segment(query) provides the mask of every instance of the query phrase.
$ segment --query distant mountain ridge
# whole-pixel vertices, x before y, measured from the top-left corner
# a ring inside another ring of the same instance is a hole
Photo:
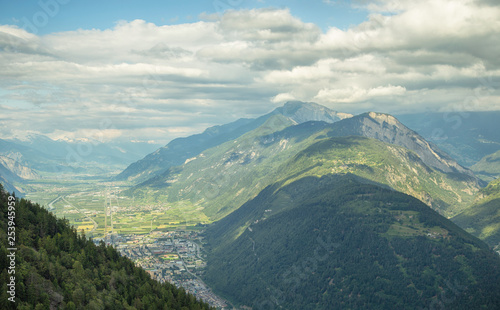
[[[36,179],[40,177],[38,173],[32,169],[23,165],[16,161],[8,157],[0,155],[0,165],[4,167],[10,171],[13,175],[13,179],[17,181],[21,181],[21,179],[28,180],[32,179]]]
[[[274,115],[259,127],[233,140],[221,144],[185,161],[182,165],[170,168],[131,189],[127,194],[150,201],[162,201],[187,206],[210,219],[218,219],[233,211],[255,195],[266,186],[284,178],[296,179],[308,175],[323,175],[331,173],[353,173],[386,185],[416,197],[450,217],[463,209],[479,189],[480,181],[468,170],[460,166],[436,147],[427,143],[424,139],[391,116],[372,112],[348,118],[332,123],[313,121],[294,125],[295,121],[280,113]],[[369,137],[363,139],[348,136]]]
[[[333,123],[339,121],[343,119],[352,117],[352,114],[339,112],[330,109],[324,106],[311,102],[290,101],[283,106],[275,109],[271,114],[280,114],[290,119],[298,124],[303,123],[310,121],[321,121],[329,123]]]
[[[11,158],[1,155],[0,156],[0,181],[8,191],[13,192],[21,196],[23,195],[24,189],[19,186],[19,183],[23,183],[27,180],[37,179],[40,178],[39,174],[35,171],[30,168],[25,166],[21,164],[17,161]]]
[[[500,111],[452,111],[450,112],[436,112],[396,115],[398,119],[410,128],[416,131],[428,141],[436,144],[441,149],[451,156],[463,166],[469,167],[477,163],[484,157],[500,150],[500,121]]]
[[[156,146],[149,146],[149,144],[144,142],[131,142],[127,143],[117,142],[105,142],[97,137],[90,137],[86,139],[74,140],[54,140],[46,136],[37,134],[32,134],[22,139],[12,139],[8,141],[30,148],[47,155],[66,164],[72,164],[72,155],[84,162],[93,162],[107,164],[115,164],[123,165],[135,160],[139,157],[146,151],[154,149]]]
[[[53,140],[47,136],[36,134],[32,134],[20,139],[16,138],[10,139],[0,139],[0,156],[4,156],[13,160],[23,166],[28,167],[40,175],[86,173],[98,174],[121,169],[132,161],[136,160],[141,157],[146,153],[155,149],[157,146],[142,142],[136,142],[122,143],[118,142],[106,143],[89,139],[85,140],[66,141],[64,140]]]
[[[181,165],[187,160],[200,154],[205,150],[235,139],[261,126],[270,118],[275,115],[282,115],[294,124],[298,124],[310,121],[321,121],[332,123],[353,116],[350,114],[337,112],[312,102],[302,102],[295,101],[289,102],[267,114],[255,119],[240,119],[234,122],[223,125],[210,127],[202,133],[183,138],[178,138],[173,140],[165,146],[150,154],[144,158],[132,164],[114,178],[117,180],[134,180],[144,181],[164,171],[173,166]]]

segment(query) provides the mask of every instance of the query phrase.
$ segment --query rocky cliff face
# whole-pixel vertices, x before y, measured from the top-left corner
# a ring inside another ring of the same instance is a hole
[[[1,172],[5,172],[7,170],[11,173],[12,177],[15,181],[20,181],[20,179],[29,180],[34,179],[38,179],[40,176],[33,170],[21,164],[17,161],[8,157],[0,155],[0,165],[2,165],[5,170]],[[6,175],[8,179],[9,177]]]
[[[22,196],[24,191],[18,184],[26,180],[32,179],[36,179],[40,177],[35,171],[21,164],[17,161],[11,158],[4,156],[0,155],[0,182],[8,192],[15,192],[17,195]]]
[[[461,166],[454,160],[436,146],[428,142],[417,133],[408,128],[391,115],[373,112],[369,112],[345,120],[334,126],[331,135],[335,136],[358,135],[376,139],[384,142],[402,146],[415,152],[426,165],[446,173],[457,173],[467,175],[473,177],[473,172]]]

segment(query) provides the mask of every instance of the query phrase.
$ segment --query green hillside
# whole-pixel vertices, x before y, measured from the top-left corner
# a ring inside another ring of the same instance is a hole
[[[254,197],[265,187],[280,180],[297,178],[309,175],[321,175],[333,173],[352,173],[389,186],[418,198],[449,217],[455,214],[471,203],[474,194],[479,188],[477,180],[468,175],[459,173],[446,173],[428,166],[414,153],[402,147],[362,137],[327,137],[337,132],[344,122],[352,123],[352,119],[343,120],[332,125],[322,122],[311,122],[292,126],[290,120],[280,115],[275,115],[262,126],[237,139],[205,151],[198,156],[190,159],[182,166],[172,167],[166,172],[139,185],[128,192],[130,196],[150,202],[167,201],[177,208],[184,210],[187,217],[197,213],[201,221],[210,221],[219,219],[233,211],[250,199]],[[382,123],[376,126],[386,126]]]
[[[289,182],[304,176],[319,176],[334,173],[338,174],[351,173],[382,184],[415,197],[436,209],[444,215],[449,216],[466,207],[466,203],[471,201],[477,188],[473,180],[463,175],[459,179],[450,174],[445,174],[424,164],[416,154],[404,148],[363,137],[350,136],[326,139],[316,142],[298,154],[286,163],[287,174],[290,178]]]
[[[144,181],[164,171],[173,166],[182,165],[185,161],[198,155],[208,149],[216,147],[224,143],[238,138],[247,133],[260,127],[270,126],[268,120],[274,116],[280,116],[279,119],[285,119],[291,124],[303,123],[309,121],[323,121],[331,123],[353,116],[351,114],[341,113],[332,110],[312,102],[305,102],[293,101],[285,103],[282,107],[277,108],[271,112],[255,119],[240,119],[234,122],[218,126],[209,127],[202,133],[183,138],[174,139],[165,146],[150,154],[138,161],[133,163],[117,176],[115,179],[120,180],[125,180]]]
[[[477,199],[472,206],[453,218],[452,220],[472,234],[483,240],[498,251],[500,251],[500,179],[493,181],[485,188],[480,191],[477,196]]]
[[[7,255],[12,245],[8,244],[7,232],[11,220],[8,208],[9,202],[8,195],[0,185],[0,263],[2,290],[0,294],[0,309],[7,309],[183,309],[211,309],[207,304],[197,301],[195,297],[169,284],[161,284],[151,279],[147,273],[128,259],[121,256],[114,248],[103,245],[97,246],[91,241],[80,235],[68,225],[66,220],[58,219],[41,207],[23,199],[15,201],[15,245],[17,249],[15,253],[15,274],[8,273],[11,262]],[[7,287],[11,276],[15,276],[15,304],[8,300]]]
[[[500,258],[482,242],[467,233],[413,197],[378,186],[371,181],[348,174],[303,178],[284,186],[283,182],[269,186],[256,197],[225,218],[213,224],[207,231],[207,238],[211,247],[206,280],[218,293],[240,306],[244,305],[256,309],[487,309],[498,309],[500,305]]]
[[[479,176],[486,180],[490,181],[496,178],[500,177],[500,151],[488,155],[484,157],[477,163],[470,168]]]

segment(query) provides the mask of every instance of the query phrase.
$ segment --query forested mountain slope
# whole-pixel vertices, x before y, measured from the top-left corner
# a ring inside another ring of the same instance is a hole
[[[413,197],[380,187],[371,181],[348,174],[303,178],[284,186],[280,183],[269,186],[256,197],[225,218],[213,224],[206,232],[211,249],[206,280],[218,293],[241,306],[245,305],[254,309],[432,309],[436,308],[457,309],[500,309],[500,258],[482,242],[467,233]]]
[[[46,210],[24,199],[15,201],[15,230],[16,242],[15,262],[16,304],[8,302],[7,285],[12,275],[8,273],[10,262],[9,256],[11,245],[7,245],[7,230],[9,218],[8,208],[9,202],[8,195],[0,185],[0,263],[2,290],[0,294],[0,309],[169,309],[210,309],[207,304],[197,301],[195,297],[169,284],[161,284],[151,279],[143,269],[136,267],[132,261],[122,256],[113,248],[102,244],[98,247],[90,240],[78,234],[65,220],[56,218]]]

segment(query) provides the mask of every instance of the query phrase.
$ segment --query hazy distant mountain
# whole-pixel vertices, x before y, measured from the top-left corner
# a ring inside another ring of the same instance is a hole
[[[32,134],[23,139],[13,139],[12,142],[25,146],[51,156],[52,158],[64,161],[65,164],[72,164],[79,160],[83,162],[93,162],[114,165],[126,165],[147,154],[158,147],[157,145],[140,142],[103,142],[95,139],[67,141],[63,140],[53,140],[46,136]]]
[[[291,183],[282,182],[269,186],[237,210],[207,229],[207,238],[210,250],[205,280],[215,291],[241,308],[245,306],[255,309],[435,309],[496,309],[500,308],[500,257],[488,249],[487,245],[467,233],[413,197],[379,187],[370,181],[347,174],[302,178]]]
[[[185,161],[200,154],[205,150],[235,139],[261,126],[271,117],[275,115],[281,115],[286,117],[292,124],[298,124],[310,121],[323,121],[331,123],[353,116],[350,114],[337,112],[320,105],[314,103],[296,102],[288,102],[282,107],[276,109],[270,113],[255,119],[240,119],[234,122],[224,125],[211,127],[207,129],[202,133],[184,138],[178,138],[173,140],[168,144],[142,159],[132,164],[115,178],[118,180],[134,180],[143,181],[157,174],[166,170],[172,166],[182,165]]]
[[[7,191],[14,192],[17,194],[22,196],[24,192],[23,187],[18,185],[24,182],[27,180],[31,180],[40,178],[38,173],[32,169],[21,164],[17,161],[5,156],[0,155],[0,181],[4,186]]]
[[[29,142],[18,140],[4,140],[0,139],[0,154],[13,160],[21,165],[25,166],[40,173],[64,173],[78,171],[76,172],[81,172],[80,170],[70,166],[66,161],[63,154],[57,154],[57,148],[49,153],[45,153],[44,150],[50,149],[50,147],[37,149],[31,147]],[[52,141],[48,144],[53,146],[53,141],[46,137],[45,141]]]
[[[333,123],[354,116],[351,114],[334,111],[324,106],[311,102],[292,101],[287,103],[282,107],[280,107],[274,110],[270,115],[280,114],[288,118],[293,121],[297,124],[304,123],[310,121],[321,121],[329,123]]]
[[[32,169],[21,164],[15,160],[5,156],[0,155],[0,165],[6,169],[11,173],[12,180],[16,181],[36,179],[40,177],[37,172]],[[3,170],[1,174],[3,174]]]
[[[120,169],[142,157],[146,154],[157,148],[157,145],[153,145],[146,143],[138,143],[134,142],[124,143],[120,143],[114,142],[106,143],[90,140],[75,141],[53,140],[43,135],[32,134],[22,139],[0,140],[0,155],[8,157],[23,165],[40,172],[49,173],[89,173],[98,174],[113,171]]]
[[[11,183],[11,181],[7,179],[4,175],[3,171],[7,170],[4,166],[3,168],[0,164],[0,183],[5,189],[6,190],[12,193],[15,192],[17,196],[18,195],[22,196],[22,191]]]
[[[489,111],[485,112],[458,112],[436,113],[423,113],[417,114],[397,115],[398,119],[410,128],[416,131],[427,140],[436,144],[443,150],[449,154],[461,164],[468,167],[473,165],[478,162],[484,157],[500,150],[500,111]]]
[[[28,146],[24,145],[11,141],[0,139],[0,155],[2,155],[16,161],[18,163],[31,168],[39,170],[43,170],[43,162],[49,162],[53,160],[52,156],[43,152],[44,151],[36,150]]]
[[[426,142],[423,138],[400,123],[392,116],[374,113],[367,113],[330,124],[323,122],[308,122],[295,125],[294,121],[281,114],[274,115],[259,127],[236,139],[204,151],[197,156],[189,159],[182,165],[173,167],[133,188],[128,193],[140,199],[168,201],[196,211],[208,220],[219,219],[235,210],[269,184],[286,179],[297,179],[303,176],[352,173],[388,186],[416,197],[450,217],[461,211],[473,200],[473,196],[479,189],[479,180],[468,170],[460,166],[436,147]],[[365,136],[370,138],[343,137],[352,135]]]
[[[9,141],[29,148],[40,152],[47,155],[58,158],[62,158],[64,153],[68,151],[65,149],[66,143],[63,141],[57,141],[53,140],[46,136],[39,134],[31,134],[21,139],[17,138],[8,140]]]
[[[11,158],[1,155],[0,156],[0,183],[2,183],[5,189],[11,192],[15,192],[21,196],[24,192],[21,184],[27,180],[37,179],[40,177],[38,173],[32,169],[21,164],[17,161]]]

